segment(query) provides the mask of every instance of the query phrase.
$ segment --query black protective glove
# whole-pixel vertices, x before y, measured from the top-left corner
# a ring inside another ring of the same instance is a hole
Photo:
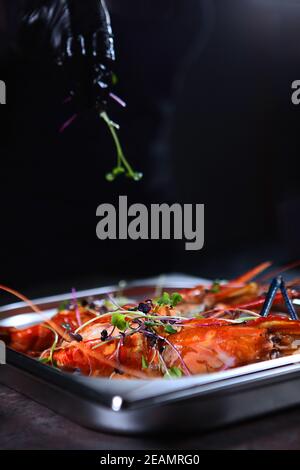
[[[51,61],[62,67],[66,75],[69,88],[80,110],[95,108],[99,111],[105,110],[113,79],[112,65],[115,58],[113,38],[109,14],[106,7],[105,0],[24,0],[24,6],[19,37],[19,48],[23,56],[41,62],[47,62]]]

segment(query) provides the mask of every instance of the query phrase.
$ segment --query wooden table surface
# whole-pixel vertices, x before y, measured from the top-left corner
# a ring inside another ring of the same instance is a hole
[[[143,450],[158,449],[259,449],[300,449],[300,407],[277,414],[250,421],[224,429],[204,434],[156,437],[121,436],[104,434],[83,428],[37,403],[0,384],[0,449],[81,449],[112,450],[139,449]]]

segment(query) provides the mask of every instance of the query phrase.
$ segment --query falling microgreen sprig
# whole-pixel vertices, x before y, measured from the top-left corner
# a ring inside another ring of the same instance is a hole
[[[114,123],[109,117],[106,112],[101,112],[100,116],[104,121],[107,125],[113,138],[115,144],[117,155],[117,164],[110,172],[106,174],[106,180],[110,182],[114,181],[118,176],[123,174],[129,178],[133,179],[134,181],[138,181],[142,179],[143,175],[142,173],[133,170],[127,159],[124,154],[117,132],[119,128],[118,124]]]

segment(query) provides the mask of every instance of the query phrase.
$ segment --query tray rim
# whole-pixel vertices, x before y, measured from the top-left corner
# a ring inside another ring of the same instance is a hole
[[[251,385],[258,381],[277,379],[290,373],[300,373],[300,354],[256,363],[225,371],[179,379],[172,382],[180,387],[168,391],[150,395],[139,399],[133,398],[123,393],[109,392],[91,387],[93,380],[100,385],[111,383],[110,379],[80,376],[81,380],[77,381],[72,374],[56,370],[8,347],[8,360],[6,365],[10,366],[27,374],[38,380],[44,381],[52,386],[62,388],[75,395],[76,390],[85,390],[91,393],[84,394],[87,399],[96,402],[100,405],[113,409],[113,399],[121,397],[122,403],[118,411],[127,410],[166,404],[209,393],[213,393],[233,387]],[[144,384],[165,383],[165,379],[147,380],[133,380],[129,382],[142,388]],[[104,400],[100,399],[100,393],[104,395]],[[23,359],[23,365],[17,365]],[[91,397],[97,393],[97,399]],[[38,368],[43,373],[37,374]],[[4,364],[0,368],[0,381],[1,379],[1,368]]]
[[[136,287],[155,287],[159,278],[155,277],[152,277],[143,279],[128,281],[124,288],[117,284],[113,284],[89,289],[79,290],[75,293],[79,297],[88,297],[98,295],[104,295],[109,293]],[[182,279],[177,281],[175,279],[169,278],[167,274],[165,277],[166,286],[163,282],[161,287],[167,289],[193,287],[198,283],[208,284],[212,281],[206,278],[190,276],[186,275],[186,280]],[[47,296],[30,299],[32,303],[43,305],[50,303],[63,301],[71,299],[71,291],[60,294],[55,294]],[[29,306],[23,301],[16,301],[18,302],[13,302],[0,306],[0,314],[13,310]]]

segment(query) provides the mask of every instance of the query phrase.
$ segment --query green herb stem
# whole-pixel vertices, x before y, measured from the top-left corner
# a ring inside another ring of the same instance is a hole
[[[142,174],[134,171],[125,156],[118,136],[114,124],[109,117],[106,112],[101,112],[100,117],[104,120],[108,127],[110,131],[114,141],[117,153],[117,165],[112,172],[107,175],[107,179],[111,181],[118,175],[124,173],[125,169],[127,172],[127,176],[137,181],[142,178]]]
[[[47,325],[43,325],[41,326],[49,330],[54,334],[54,338],[55,338],[53,343],[50,349],[49,362],[51,362],[52,366],[54,365],[53,362],[53,355],[58,343],[59,339],[57,332],[51,327]]]

